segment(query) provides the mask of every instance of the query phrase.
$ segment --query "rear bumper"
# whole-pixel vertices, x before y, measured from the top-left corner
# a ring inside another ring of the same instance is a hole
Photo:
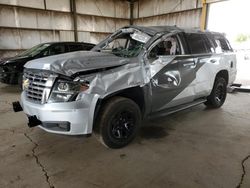
[[[37,118],[41,123],[40,128],[48,132],[60,134],[70,135],[74,135],[91,134],[93,126],[93,120],[96,103],[98,99],[99,95],[92,95],[88,94],[81,99],[81,100],[70,102],[61,103],[39,104],[29,101],[26,97],[24,91],[21,96],[21,105],[25,114],[29,117],[33,116]]]

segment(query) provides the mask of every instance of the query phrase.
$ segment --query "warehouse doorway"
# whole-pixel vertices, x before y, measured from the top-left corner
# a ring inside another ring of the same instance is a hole
[[[238,72],[237,76],[236,83],[241,83],[244,85],[250,85],[250,77],[249,73],[250,67],[250,26],[246,19],[250,17],[250,13],[249,9],[250,5],[250,0],[231,0],[227,1],[219,2],[215,3],[211,3],[209,6],[208,11],[207,30],[216,31],[224,33],[230,42],[237,54],[237,62],[238,62],[237,66]]]

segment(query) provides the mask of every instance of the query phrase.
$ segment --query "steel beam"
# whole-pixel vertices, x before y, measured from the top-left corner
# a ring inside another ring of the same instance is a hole
[[[131,0],[130,3],[130,25],[133,25],[134,17],[133,12],[134,14],[134,0]]]
[[[201,15],[200,28],[201,30],[205,30],[206,29],[207,19],[207,13],[208,5],[207,0],[202,0],[202,11]]]
[[[73,19],[74,34],[74,38],[77,43],[78,41],[78,37],[77,22],[77,15],[76,8],[76,4],[75,0],[70,0],[71,12]]]

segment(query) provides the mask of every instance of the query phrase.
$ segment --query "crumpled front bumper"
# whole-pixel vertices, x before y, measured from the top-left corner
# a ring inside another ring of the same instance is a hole
[[[37,116],[35,117],[43,123],[39,127],[44,130],[48,132],[60,134],[71,135],[75,135],[90,134],[92,133],[94,112],[97,101],[99,97],[98,95],[87,94],[82,97],[81,100],[69,102],[61,103],[55,103],[39,104],[29,101],[26,97],[24,92],[22,92],[21,99],[21,105],[24,111],[27,116]]]

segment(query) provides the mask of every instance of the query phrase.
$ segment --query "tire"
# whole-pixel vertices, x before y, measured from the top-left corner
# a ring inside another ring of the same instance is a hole
[[[226,78],[220,77],[216,77],[215,81],[211,94],[207,97],[207,101],[204,104],[209,107],[212,108],[219,108],[224,104],[227,94],[227,83],[225,79]]]
[[[105,146],[109,148],[118,149],[116,148],[121,148],[129,144],[135,137],[137,133],[141,123],[141,112],[138,106],[135,102],[130,99],[122,97],[114,97],[109,100],[101,107],[96,126],[94,126],[94,133],[101,143]]]

